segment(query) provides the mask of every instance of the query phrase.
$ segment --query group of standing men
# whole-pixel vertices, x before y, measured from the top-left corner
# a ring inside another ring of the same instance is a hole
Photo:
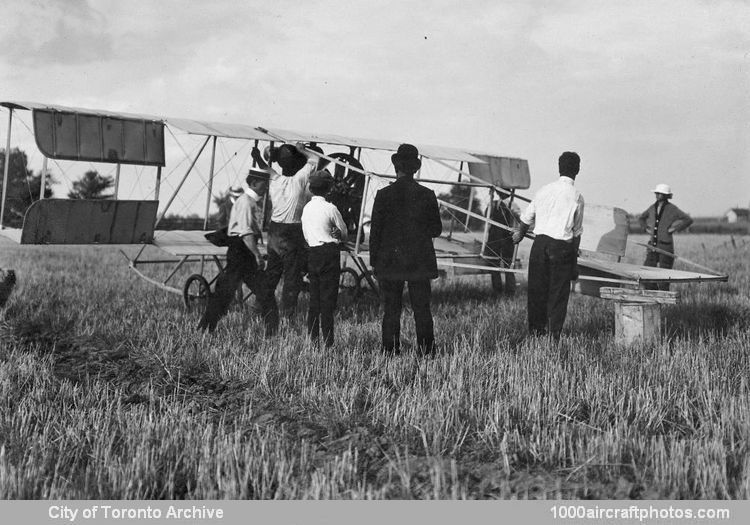
[[[306,262],[307,249],[301,222],[303,208],[307,202],[310,179],[318,164],[317,158],[307,155],[302,145],[285,144],[276,149],[269,149],[268,163],[276,162],[281,169],[281,174],[265,161],[257,147],[250,152],[257,167],[250,170],[245,182],[243,194],[237,198],[230,212],[227,230],[228,240],[227,264],[217,279],[215,290],[209,296],[204,314],[199,323],[199,329],[214,330],[219,320],[226,312],[240,283],[244,282],[256,296],[267,334],[271,335],[277,332],[280,320],[279,309],[275,297],[275,290],[283,275],[281,313],[289,317],[295,310]],[[271,218],[268,230],[267,257],[264,261],[258,248],[263,224],[262,199],[267,190],[271,206]]]
[[[228,308],[240,283],[244,282],[256,296],[267,335],[275,334],[279,325],[279,310],[275,297],[275,290],[282,276],[281,313],[289,318],[295,311],[304,269],[308,274],[310,297],[307,324],[309,336],[316,341],[321,333],[327,347],[334,343],[333,322],[340,272],[340,244],[347,239],[347,228],[338,209],[324,198],[335,181],[315,155],[307,155],[305,146],[285,144],[269,153],[268,164],[256,147],[251,152],[257,168],[250,169],[243,192],[235,201],[229,214],[227,264],[217,279],[214,292],[210,294],[198,329],[213,331]],[[441,234],[442,225],[435,193],[414,181],[414,174],[422,167],[417,148],[403,143],[391,157],[397,178],[393,184],[378,191],[373,206],[369,244],[370,261],[384,295],[384,315],[382,329],[382,345],[385,352],[400,353],[400,324],[403,288],[407,285],[416,323],[417,347],[423,353],[435,352],[433,320],[430,309],[431,279],[438,278],[437,263],[432,239]],[[265,268],[257,246],[261,236],[262,219],[261,200],[268,190],[272,211],[269,227]],[[275,161],[282,169],[280,174],[270,166]],[[308,190],[312,195],[308,202]]]
[[[244,281],[256,296],[268,335],[277,332],[280,318],[274,292],[283,274],[284,282],[281,297],[281,312],[288,317],[294,313],[305,267],[311,288],[307,324],[309,336],[316,341],[321,330],[326,347],[334,344],[333,315],[336,306],[340,271],[340,244],[346,240],[347,229],[338,209],[324,198],[333,185],[333,178],[324,167],[324,160],[309,154],[302,144],[285,144],[269,153],[267,164],[256,147],[251,154],[259,169],[251,168],[243,194],[237,199],[229,215],[227,264],[210,296],[198,328],[212,331],[229,306],[240,282]],[[400,333],[403,289],[407,286],[416,326],[417,350],[426,355],[436,351],[430,302],[431,280],[438,277],[437,262],[432,240],[443,232],[436,194],[413,179],[422,164],[417,147],[403,143],[391,158],[397,176],[394,183],[378,191],[373,205],[369,244],[370,262],[383,294],[382,349],[391,354],[400,353]],[[559,179],[542,187],[521,215],[509,239],[504,239],[501,256],[504,267],[509,264],[508,240],[517,245],[533,227],[534,237],[528,264],[528,326],[530,334],[560,339],[572,283],[578,276],[577,260],[583,227],[584,199],[574,184],[581,167],[579,154],[565,151],[558,159]],[[658,201],[638,218],[652,237],[645,265],[672,268],[672,233],[688,227],[692,220],[668,201],[672,190],[662,183],[654,189]],[[261,237],[262,219],[260,201],[268,190],[272,209],[265,270],[257,244]],[[506,292],[512,294],[516,282],[506,279]],[[282,170],[279,174],[270,164],[276,161]],[[502,224],[512,223],[512,217],[503,217]]]

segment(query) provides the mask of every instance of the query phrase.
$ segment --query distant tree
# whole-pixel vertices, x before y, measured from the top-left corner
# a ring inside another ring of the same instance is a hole
[[[25,213],[28,207],[35,201],[39,199],[41,186],[41,173],[35,174],[28,167],[28,159],[26,153],[15,147],[10,152],[8,183],[3,221],[4,226],[18,228],[22,226]],[[0,196],[2,191],[4,170],[7,155],[3,148],[0,152]],[[48,175],[45,181],[44,198],[52,197],[53,193],[51,186],[54,182],[53,178]]]
[[[453,185],[448,193],[438,195],[439,199],[461,207],[467,209],[469,204],[472,187],[459,185]],[[453,218],[465,224],[467,215],[456,210],[448,209],[444,208],[441,212],[441,217],[446,220]],[[476,199],[473,199],[470,211],[480,215],[484,215],[480,202]],[[469,229],[477,229],[484,223],[480,220],[473,217],[469,219]]]
[[[68,194],[68,198],[73,199],[108,199],[113,197],[113,194],[106,194],[103,193],[114,185],[114,180],[112,176],[102,176],[97,171],[91,170],[84,173],[82,177],[73,183],[73,188]]]

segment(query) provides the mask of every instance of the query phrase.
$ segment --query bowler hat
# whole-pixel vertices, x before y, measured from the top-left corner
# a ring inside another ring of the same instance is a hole
[[[417,148],[410,144],[401,144],[398,148],[396,153],[391,156],[392,162],[397,169],[401,168],[402,170],[412,174],[419,170],[421,166],[421,161],[419,158],[419,153]]]

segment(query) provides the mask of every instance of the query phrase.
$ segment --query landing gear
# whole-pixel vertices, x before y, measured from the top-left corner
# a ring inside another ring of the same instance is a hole
[[[210,287],[208,281],[200,274],[191,274],[185,282],[183,289],[183,299],[187,310],[189,311],[197,306],[200,310],[204,310],[210,293]]]

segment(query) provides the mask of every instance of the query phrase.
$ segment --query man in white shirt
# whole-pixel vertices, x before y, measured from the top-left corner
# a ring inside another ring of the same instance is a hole
[[[226,266],[217,278],[214,292],[209,295],[205,311],[198,325],[199,330],[214,331],[220,318],[226,313],[239,285],[243,281],[253,292],[258,300],[268,331],[268,324],[275,306],[275,299],[264,292],[264,283],[260,253],[256,244],[261,236],[262,217],[261,200],[268,187],[268,175],[263,171],[252,169],[246,179],[246,186],[243,192],[234,203],[230,212],[227,230],[228,244]]]
[[[535,236],[529,259],[528,284],[528,320],[530,333],[534,335],[550,334],[555,340],[559,340],[566,315],[571,281],[577,279],[577,259],[583,221],[584,201],[582,196],[573,184],[580,168],[580,158],[575,152],[564,152],[558,159],[560,179],[541,188],[520,218],[520,223],[513,235],[513,241],[518,244],[532,225]]]
[[[307,321],[308,333],[313,341],[318,341],[321,330],[326,347],[332,346],[334,341],[334,312],[336,307],[340,273],[340,243],[347,240],[347,227],[339,211],[334,204],[326,201],[325,196],[333,186],[334,180],[331,174],[326,170],[320,170],[311,175],[309,181],[309,188],[313,196],[303,210],[301,220],[304,237],[309,247],[308,254],[309,304]]]
[[[266,268],[266,292],[273,295],[282,275],[284,279],[281,302],[282,313],[287,317],[291,317],[296,309],[297,300],[302,284],[302,277],[306,264],[306,248],[301,225],[302,210],[308,199],[307,190],[308,178],[317,166],[317,158],[313,155],[308,155],[303,144],[297,143],[296,145],[284,144],[272,153],[269,162],[274,158],[283,171],[279,173],[268,165],[262,157],[257,147],[252,150],[251,154],[257,165],[268,173],[270,178],[269,195],[272,208],[271,220],[268,230],[268,258]]]

